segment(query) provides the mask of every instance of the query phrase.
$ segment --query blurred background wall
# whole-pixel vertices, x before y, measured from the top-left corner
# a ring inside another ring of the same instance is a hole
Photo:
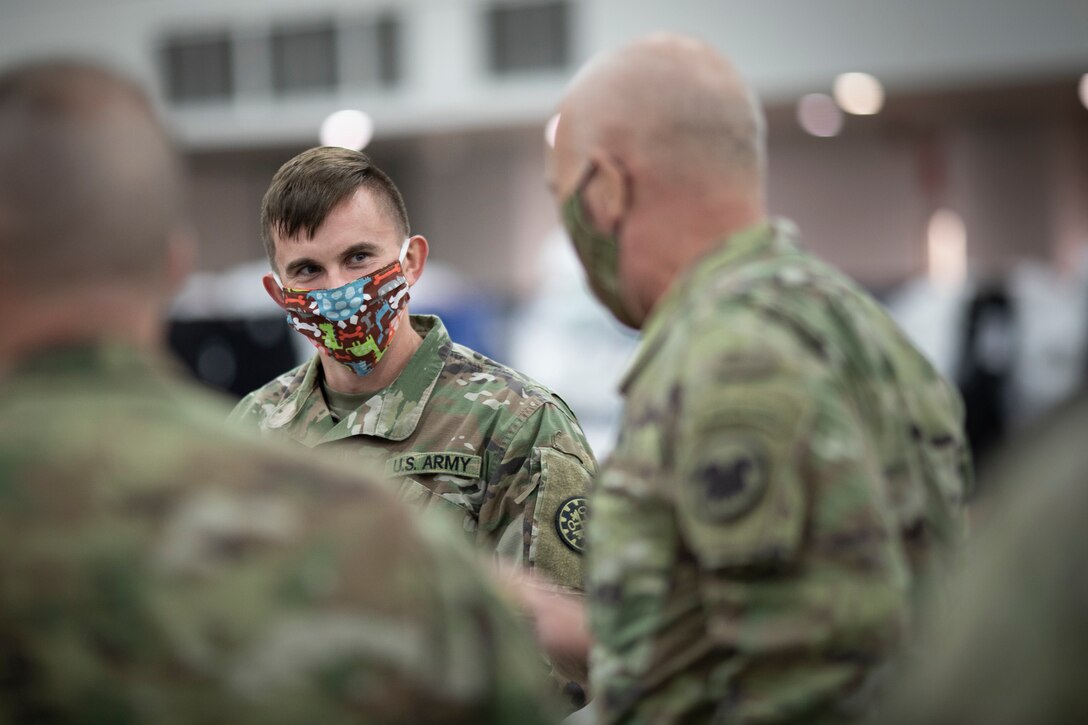
[[[544,126],[572,72],[590,56],[654,29],[680,30],[703,38],[731,56],[762,97],[769,123],[771,209],[797,222],[806,245],[879,294],[945,373],[959,380],[974,409],[975,434],[983,447],[1067,395],[1082,379],[1088,302],[1083,264],[1088,229],[1088,3],[1063,0],[823,0],[818,3],[766,0],[266,0],[0,0],[0,64],[56,53],[102,59],[144,81],[175,130],[192,169],[192,207],[203,244],[199,275],[178,304],[176,345],[204,379],[237,394],[281,371],[289,342],[257,283],[264,269],[257,222],[258,203],[279,164],[318,141],[318,130],[329,113],[346,108],[364,110],[373,121],[373,139],[365,150],[399,182],[415,229],[431,241],[431,264],[414,293],[413,311],[442,311],[455,337],[554,385],[590,423],[599,448],[606,451],[616,404],[611,388],[634,341],[592,306],[571,260],[543,183]],[[881,83],[882,101],[875,115],[850,115],[831,96],[840,73],[869,73]],[[264,345],[281,353],[246,356]],[[604,370],[587,378],[587,365]]]

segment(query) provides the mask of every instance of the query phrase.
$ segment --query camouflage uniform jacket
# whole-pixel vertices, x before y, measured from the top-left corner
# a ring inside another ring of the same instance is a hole
[[[970,474],[958,397],[911,345],[877,303],[838,273],[799,251],[781,227],[763,224],[734,236],[695,265],[661,300],[644,327],[644,340],[622,385],[625,405],[617,447],[595,484],[588,536],[587,590],[595,645],[591,658],[591,677],[603,722],[840,722],[866,710],[875,675],[908,626],[921,579],[958,539],[960,500]]]
[[[454,532],[426,529],[384,489],[300,454],[279,451],[224,423],[229,407],[175,374],[172,363],[122,347],[69,348],[27,360],[0,380],[0,723],[44,722],[189,723],[548,723],[552,716],[533,648]]]
[[[581,523],[585,508],[585,494],[596,465],[580,427],[567,405],[549,390],[514,371],[451,341],[439,318],[413,315],[410,322],[425,339],[395,383],[374,395],[357,410],[338,422],[331,414],[323,394],[320,360],[316,357],[247,396],[237,406],[231,418],[276,437],[295,440],[328,456],[341,458],[368,475],[386,474],[403,498],[419,508],[436,508],[451,515],[479,547],[531,569],[538,569],[556,583],[569,588],[582,589]]]

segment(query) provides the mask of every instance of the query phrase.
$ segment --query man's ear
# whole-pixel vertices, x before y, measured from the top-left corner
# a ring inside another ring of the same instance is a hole
[[[262,277],[263,286],[266,292],[279,307],[283,308],[285,303],[283,290],[277,282],[272,274],[268,273]]]
[[[628,173],[623,165],[616,157],[601,150],[597,150],[590,154],[589,159],[595,164],[596,172],[587,184],[583,194],[583,201],[594,225],[598,229],[615,233],[626,215],[632,200]]]
[[[429,246],[427,240],[421,235],[414,235],[410,238],[408,248],[402,266],[405,276],[410,286],[414,285],[421,275],[424,269],[429,252]]]

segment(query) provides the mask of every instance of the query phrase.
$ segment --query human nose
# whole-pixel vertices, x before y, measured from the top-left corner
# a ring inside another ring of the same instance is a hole
[[[325,280],[327,289],[335,289],[343,286],[355,281],[360,276],[356,270],[351,270],[343,268],[331,269],[327,274]]]

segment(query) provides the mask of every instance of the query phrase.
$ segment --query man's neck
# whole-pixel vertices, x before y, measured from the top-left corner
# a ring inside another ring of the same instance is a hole
[[[647,224],[645,234],[652,240],[645,243],[646,248],[653,249],[663,255],[654,262],[648,274],[641,303],[647,317],[678,279],[730,236],[766,220],[766,214],[761,205],[727,200],[700,208],[680,207],[670,213],[659,215],[656,224]],[[666,247],[660,245],[659,239],[668,239],[671,243]],[[687,222],[679,224],[675,223],[678,218]]]
[[[20,361],[57,346],[89,345],[113,341],[144,349],[161,349],[164,343],[164,327],[161,302],[152,295],[141,295],[118,290],[92,288],[75,292],[69,296],[19,297],[6,306],[9,315],[4,325],[0,327],[0,369],[15,367]]]
[[[380,361],[368,375],[358,375],[348,367],[323,354],[319,358],[323,370],[325,385],[338,392],[352,394],[377,392],[391,385],[407,366],[422,343],[422,338],[410,323],[409,314],[406,310],[389,347]]]

